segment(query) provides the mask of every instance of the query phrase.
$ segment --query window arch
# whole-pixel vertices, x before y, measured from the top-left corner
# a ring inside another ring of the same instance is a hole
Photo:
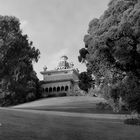
[[[68,91],[68,86],[65,86],[65,91]]]
[[[48,92],[48,88],[46,88],[45,91]]]
[[[50,87],[49,90],[49,92],[52,92],[52,87]]]
[[[60,90],[60,87],[57,87],[57,92],[61,91]]]
[[[64,86],[62,86],[61,89],[61,91],[64,91]]]
[[[56,92],[56,87],[53,87],[53,92]]]

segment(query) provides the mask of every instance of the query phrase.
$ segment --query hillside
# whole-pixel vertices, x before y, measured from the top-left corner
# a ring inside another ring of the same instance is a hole
[[[58,106],[62,106],[63,104],[64,108],[66,105],[66,107],[83,106],[87,106],[91,107],[95,106],[95,104],[100,102],[104,102],[106,101],[102,98],[95,97],[85,96],[71,96],[67,97],[61,97],[51,98],[47,98],[35,101],[28,103],[23,104],[12,107],[15,108],[29,108],[34,107],[47,106],[45,107],[56,106],[54,107]]]

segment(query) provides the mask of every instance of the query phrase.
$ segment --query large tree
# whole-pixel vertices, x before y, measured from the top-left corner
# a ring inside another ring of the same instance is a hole
[[[87,69],[96,76],[96,83],[99,84],[102,78],[104,79],[102,89],[106,96],[111,97],[116,101],[121,96],[126,103],[130,109],[138,111],[138,105],[140,108],[140,100],[136,102],[136,98],[140,96],[140,0],[111,0],[108,5],[108,9],[104,13],[99,19],[95,18],[89,24],[88,34],[84,38],[85,45],[84,52],[80,53],[79,60],[81,61],[85,60],[88,62]],[[131,85],[127,83],[130,83],[127,81],[131,81]],[[133,104],[135,102],[136,109]],[[132,96],[135,97],[132,101]]]
[[[33,44],[30,40],[29,42],[28,36],[23,34],[21,29],[20,28],[20,22],[16,17],[6,16],[0,16],[0,81],[1,85],[0,89],[1,93],[1,104],[6,105],[12,104],[16,104],[21,102],[25,102],[29,100],[37,97],[38,88],[38,79],[35,72],[33,68],[33,62],[37,62],[40,54],[39,50],[34,47],[33,48]]]
[[[88,92],[88,90],[92,87],[94,83],[93,84],[94,80],[93,82],[91,75],[87,72],[81,72],[79,75],[79,85],[80,89],[85,91]]]

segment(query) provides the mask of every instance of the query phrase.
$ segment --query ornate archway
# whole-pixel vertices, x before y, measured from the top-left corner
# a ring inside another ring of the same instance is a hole
[[[56,87],[53,87],[53,92],[56,92]]]
[[[68,91],[68,86],[65,86],[65,91]]]
[[[52,92],[52,87],[50,87],[49,90],[49,92]]]
[[[61,89],[61,91],[64,91],[64,86],[62,86]]]
[[[57,92],[60,92],[60,87],[57,87]]]
[[[48,88],[46,88],[45,91],[48,92]]]

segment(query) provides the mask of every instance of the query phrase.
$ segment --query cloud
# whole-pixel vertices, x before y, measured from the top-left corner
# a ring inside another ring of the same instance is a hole
[[[69,49],[67,48],[63,48],[65,49],[61,49],[59,52],[55,53],[51,56],[50,55],[50,60],[47,64],[47,66],[49,70],[52,69],[56,68],[58,64],[60,57],[64,55],[68,55]]]
[[[21,20],[20,22],[21,24],[20,25],[21,29],[23,29],[28,25],[28,21],[26,20]]]

